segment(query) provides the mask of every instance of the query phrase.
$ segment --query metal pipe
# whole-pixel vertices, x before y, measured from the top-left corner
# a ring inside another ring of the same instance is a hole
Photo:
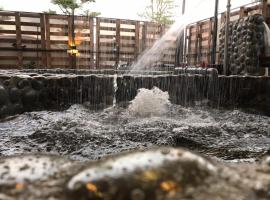
[[[186,0],[183,0],[182,3],[182,15],[186,14],[185,13],[185,10]]]
[[[224,51],[224,55],[223,70],[223,74],[226,75],[228,74],[228,53],[229,37],[229,28],[230,16],[231,0],[228,0],[227,3],[226,21],[225,32],[225,38]]]
[[[219,0],[215,0],[215,5],[214,20],[213,34],[212,41],[212,48],[211,59],[211,63],[213,66],[216,62],[216,53],[217,41],[217,37],[218,21],[218,10]]]

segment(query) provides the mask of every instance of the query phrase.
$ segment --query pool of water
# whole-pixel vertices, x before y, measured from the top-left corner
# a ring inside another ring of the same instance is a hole
[[[270,152],[270,117],[257,114],[252,114],[239,110],[221,110],[200,106],[189,108],[185,108],[181,106],[169,104],[167,112],[157,115],[148,115],[142,116],[135,113],[131,113],[129,109],[115,106],[99,111],[92,111],[82,105],[74,105],[64,111],[58,112],[48,111],[30,112],[15,116],[5,119],[0,122],[0,155],[3,156],[30,153],[47,153],[65,156],[77,160],[94,160],[99,159],[107,155],[115,154],[133,149],[146,149],[155,146],[172,146],[183,147],[203,154],[215,158],[228,161],[253,161]]]

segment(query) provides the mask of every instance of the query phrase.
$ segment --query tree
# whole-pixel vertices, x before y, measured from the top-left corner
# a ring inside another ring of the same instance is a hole
[[[154,22],[162,24],[171,24],[174,22],[173,17],[174,13],[174,9],[177,7],[174,3],[174,0],[151,0],[151,4],[146,7],[144,12],[140,13],[139,12],[139,16],[151,21]]]
[[[43,11],[43,13],[48,14],[57,14],[57,12],[53,10],[50,9],[46,11]]]
[[[76,9],[80,9],[86,4],[91,2],[95,2],[95,0],[80,0],[79,2],[76,0],[51,0],[52,3],[59,6],[59,7],[64,14],[70,15],[74,15]]]

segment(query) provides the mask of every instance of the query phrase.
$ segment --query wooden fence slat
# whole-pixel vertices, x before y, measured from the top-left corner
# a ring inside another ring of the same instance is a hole
[[[94,61],[95,63],[94,58],[94,20],[93,18],[89,18],[89,27],[90,31],[89,29],[90,37],[90,68],[95,68],[94,65],[95,64]]]
[[[41,39],[41,49],[46,49],[46,35],[45,20],[45,16],[44,14],[40,14],[40,29],[41,33],[40,31]],[[42,52],[41,57],[42,55],[42,65],[45,69],[47,66],[46,52]]]
[[[100,46],[100,18],[96,18],[96,69],[99,69],[99,63],[100,65],[99,61],[100,55],[99,56],[100,52],[99,54]]]
[[[118,66],[120,59],[120,52],[121,48],[120,47],[121,40],[120,33],[120,28],[121,22],[120,24],[120,20],[119,18],[116,22],[116,61],[115,65]]]
[[[21,29],[20,13],[18,12],[16,12],[15,15],[16,31],[16,44],[17,48],[21,49],[22,47]],[[23,60],[23,56],[22,51],[18,51],[17,53],[18,59],[17,57],[18,61],[18,68],[22,68]]]
[[[207,47],[209,51],[209,53],[207,59],[207,63],[210,64],[211,60],[211,46],[212,38],[213,34],[212,36],[213,28],[213,18],[210,18],[208,24],[209,28],[208,35],[208,39],[207,37],[208,41],[208,45]]]
[[[135,27],[135,58],[137,58],[139,54],[140,50],[140,22],[137,21]]]
[[[45,34],[46,40],[46,49],[49,50],[51,49],[51,45],[50,32],[50,15],[47,15],[46,13],[45,18],[45,30],[46,36]],[[46,64],[48,68],[49,68],[53,67],[51,65],[51,52],[46,52],[46,59],[47,57]]]

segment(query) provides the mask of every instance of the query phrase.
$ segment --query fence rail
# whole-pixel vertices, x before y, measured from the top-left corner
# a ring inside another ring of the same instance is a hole
[[[37,68],[70,68],[72,57],[66,52],[70,49],[72,34],[72,17],[65,15],[55,15],[39,13],[9,12],[4,11],[0,11],[0,69],[21,68],[30,68],[35,66]],[[161,37],[168,27],[153,23],[129,20],[118,19],[100,18],[81,16],[75,16],[74,22],[75,26],[75,42],[80,54],[76,59],[76,68],[81,69],[93,69],[114,68],[120,64],[130,63],[134,61],[142,51],[152,46],[155,41]],[[165,55],[164,62],[174,63],[174,52],[172,52],[168,59]]]
[[[186,48],[186,53],[185,57],[188,65],[210,64],[211,49],[214,20],[213,18],[209,18],[191,24],[187,26],[186,31],[186,36],[185,40],[187,45]],[[262,14],[265,18],[267,24],[270,25],[270,6],[268,2],[264,0],[265,1],[259,2],[251,3],[232,10],[230,20],[233,21],[250,15],[257,14]],[[225,22],[226,17],[225,13],[221,13],[219,17],[218,30],[219,31],[221,27]],[[219,51],[218,53],[219,40],[219,36],[217,39],[217,54],[216,56],[217,64],[220,64]]]
[[[55,15],[40,13],[33,13],[0,11],[0,69],[27,68],[71,68],[72,58],[67,52],[70,48],[72,34],[72,17],[65,15]],[[85,16],[75,16],[74,20],[75,26],[75,42],[80,53],[76,58],[76,69],[113,69],[120,65],[134,62],[143,51],[149,48],[167,31],[169,27],[164,25],[148,22],[118,19],[89,17]],[[187,26],[185,32],[185,38],[184,53],[179,56],[176,52],[177,38],[170,38],[170,47],[165,51],[161,61],[157,64],[174,64],[177,59],[179,64],[185,62],[189,65],[210,64],[213,29],[214,18],[210,18],[193,23]],[[265,18],[268,25],[270,25],[270,4],[266,1],[249,4],[232,10],[231,15],[231,20],[236,20],[257,13],[262,14]],[[225,21],[225,13],[221,13],[219,18],[218,31]],[[219,43],[219,38],[217,38],[217,65],[220,62],[218,49]],[[182,57],[185,59],[179,61]]]

